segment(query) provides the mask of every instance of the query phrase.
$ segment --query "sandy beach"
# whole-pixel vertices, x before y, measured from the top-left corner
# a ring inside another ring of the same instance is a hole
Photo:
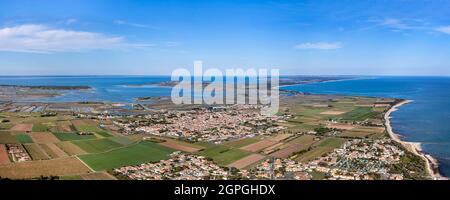
[[[442,176],[439,172],[438,167],[438,161],[430,155],[426,154],[422,151],[421,144],[422,143],[414,142],[406,142],[401,140],[398,134],[394,133],[394,132],[390,123],[390,118],[391,113],[395,112],[401,106],[408,103],[413,102],[409,100],[406,100],[399,103],[392,107],[386,112],[384,117],[385,121],[385,125],[388,133],[391,138],[395,141],[399,143],[407,149],[407,150],[420,157],[425,161],[426,161],[426,166],[428,173],[433,180],[446,180],[447,178]]]

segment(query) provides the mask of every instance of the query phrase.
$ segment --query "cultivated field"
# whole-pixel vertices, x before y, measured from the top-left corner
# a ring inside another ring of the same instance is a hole
[[[57,143],[61,141],[52,134],[53,133],[47,132],[32,132],[34,133],[30,133],[30,135],[32,139],[35,143],[43,144],[50,143]]]
[[[265,156],[258,154],[252,154],[248,156],[247,156],[232,163],[227,166],[230,167],[234,167],[238,169],[242,169],[255,163],[265,158]]]
[[[336,148],[340,147],[346,140],[344,139],[338,138],[334,138],[330,137],[323,140],[316,146],[311,150],[303,154],[301,154],[295,159],[298,161],[303,162],[307,162],[315,159],[327,153],[332,151]]]
[[[59,140],[64,141],[81,140],[90,139],[94,139],[97,137],[94,135],[80,135],[76,133],[72,132],[57,132],[53,133]]]
[[[4,145],[0,144],[0,165],[10,163],[10,162],[7,152],[6,147]]]
[[[303,150],[307,150],[313,144],[317,142],[318,141],[314,139],[317,137],[310,135],[303,135],[299,137],[294,139],[295,140],[290,141],[283,145],[278,148],[281,149],[271,154],[270,155],[277,158],[285,158],[292,155],[292,154]]]
[[[60,142],[55,144],[66,153],[69,155],[76,155],[85,154],[86,152],[79,147],[74,144],[70,142]]]
[[[169,158],[169,154],[173,152],[174,150],[168,148],[151,142],[141,142],[137,144],[103,153],[82,155],[77,156],[93,169],[97,171],[100,170],[110,169],[124,166],[129,165],[135,165],[143,163],[165,159]]]
[[[82,140],[72,141],[72,143],[76,145],[88,153],[99,153],[107,151],[116,148],[124,146],[119,143],[113,141],[108,138],[101,138],[103,139],[87,140]]]
[[[261,150],[276,144],[278,143],[277,141],[267,140],[263,140],[258,142],[239,148],[246,151],[254,152],[257,152]]]
[[[16,125],[15,125],[10,129],[11,131],[22,132],[30,132],[32,130],[33,126],[33,124],[18,124]]]
[[[91,173],[80,175],[80,178],[83,180],[118,180],[113,176],[111,175],[106,172],[93,172],[95,173]]]
[[[6,144],[13,143],[17,143],[16,137],[10,133],[8,132],[0,132],[0,144]]]
[[[250,152],[246,151],[240,149],[232,148],[222,145],[214,145],[210,147],[198,152],[199,154],[213,159],[213,161],[220,165],[225,166],[234,162],[242,158],[251,154]]]
[[[70,175],[81,174],[89,172],[89,169],[82,163],[78,159],[71,157],[66,157],[66,158],[47,160],[35,161],[31,162],[13,163],[2,165],[0,165],[0,177],[7,178],[15,179],[36,178],[40,177],[41,175],[46,176]]]
[[[187,143],[174,140],[167,140],[166,142],[158,143],[158,144],[169,148],[178,150],[186,152],[193,153],[198,151],[202,149],[203,148],[195,145],[189,144],[187,144]]]
[[[24,146],[27,151],[30,155],[33,160],[45,160],[50,158],[44,150],[37,144],[24,144]]]

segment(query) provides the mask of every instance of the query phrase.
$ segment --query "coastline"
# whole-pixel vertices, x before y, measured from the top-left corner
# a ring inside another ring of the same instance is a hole
[[[421,143],[417,142],[410,142],[402,141],[399,136],[399,135],[394,132],[390,121],[391,116],[390,116],[393,112],[397,111],[400,106],[407,104],[413,101],[409,100],[403,100],[390,108],[385,114],[384,116],[385,124],[386,129],[391,139],[399,143],[405,148],[412,153],[422,158],[426,163],[427,172],[433,180],[446,180],[447,178],[442,176],[439,172],[438,167],[438,161],[434,158],[428,154],[424,153],[421,147]]]

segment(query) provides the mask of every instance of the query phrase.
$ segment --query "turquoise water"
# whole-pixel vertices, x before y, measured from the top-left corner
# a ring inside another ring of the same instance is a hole
[[[299,85],[282,87],[284,89],[321,94],[338,94],[364,96],[379,97],[389,97],[413,100],[413,102],[403,106],[397,111],[392,114],[392,123],[394,131],[402,136],[404,141],[421,142],[423,145],[423,150],[438,159],[440,163],[440,170],[442,174],[448,177],[450,174],[450,77],[378,77],[376,78],[360,79]]]

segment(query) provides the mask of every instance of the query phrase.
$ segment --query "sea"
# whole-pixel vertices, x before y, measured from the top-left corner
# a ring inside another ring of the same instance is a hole
[[[413,100],[413,102],[400,107],[398,111],[393,113],[391,121],[394,131],[401,136],[402,140],[422,143],[422,148],[426,153],[431,155],[439,161],[441,174],[450,177],[450,77],[385,77],[365,77],[352,79],[299,85],[283,86],[281,89],[319,94],[335,94],[361,96],[399,98]],[[27,100],[28,101],[51,102],[68,102],[95,101],[129,103],[134,102],[137,97],[149,97],[170,96],[171,88],[156,85],[161,82],[170,81],[170,76],[0,76],[0,85],[59,86],[89,86],[93,89],[80,91],[76,90],[66,92],[60,96]]]

